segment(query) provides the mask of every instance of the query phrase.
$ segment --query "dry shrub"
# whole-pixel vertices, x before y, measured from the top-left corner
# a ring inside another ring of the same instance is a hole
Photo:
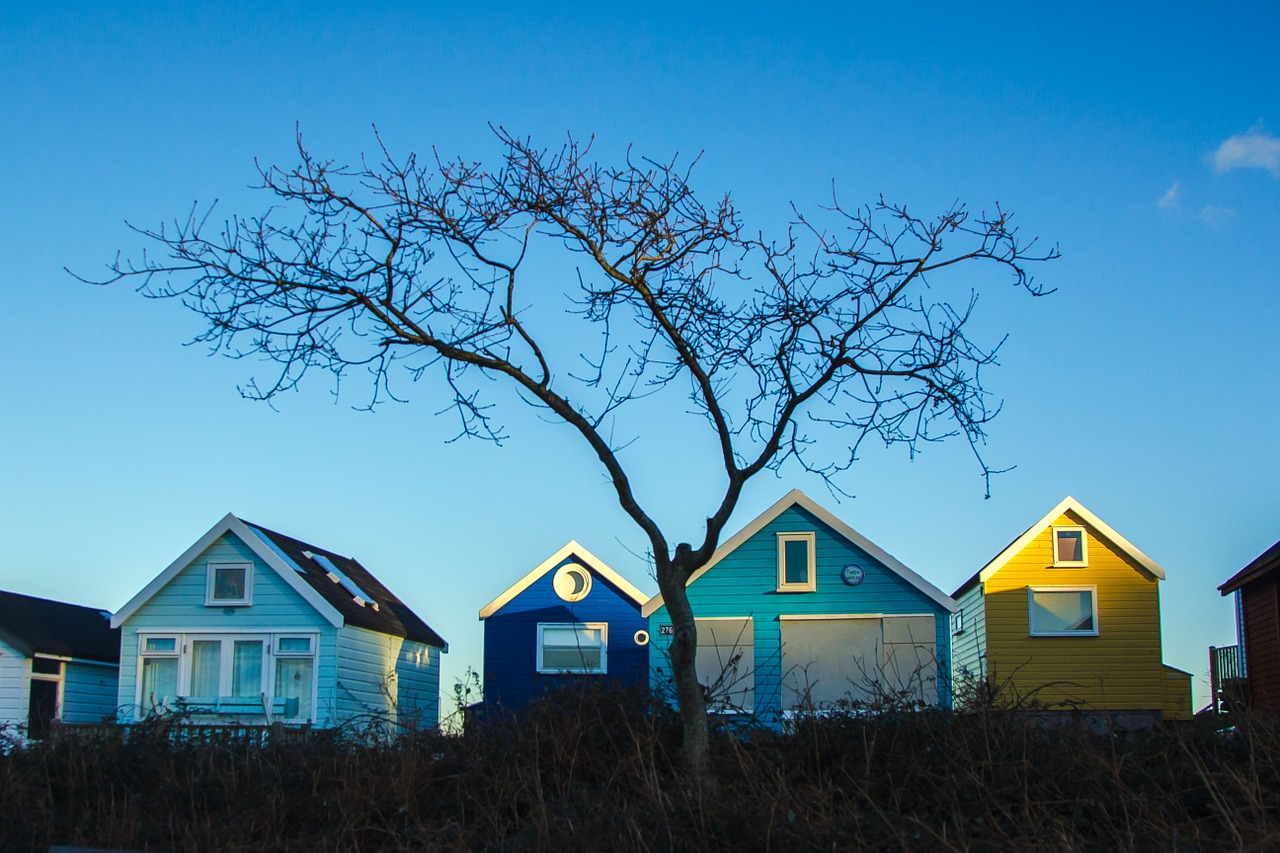
[[[588,846],[601,849],[1146,850],[1274,849],[1280,846],[1280,728],[1245,715],[1123,731],[989,705],[961,713],[854,708],[798,716],[785,734],[750,726],[718,726],[714,739],[715,785],[694,789],[683,784],[679,720],[646,693],[586,689],[547,696],[519,717],[473,723],[460,736],[421,731],[386,740],[354,729],[251,741],[195,742],[165,724],[64,731],[44,742],[10,747],[0,758],[0,850],[39,850],[56,843],[144,850],[533,850]]]

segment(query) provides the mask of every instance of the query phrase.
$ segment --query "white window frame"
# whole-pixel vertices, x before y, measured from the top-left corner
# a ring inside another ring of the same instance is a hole
[[[566,622],[562,623],[536,623],[536,671],[540,674],[563,675],[607,675],[608,627],[608,622]],[[600,634],[600,664],[599,669],[545,667],[544,662],[544,635],[547,629],[599,630]]]
[[[232,688],[234,665],[234,643],[239,642],[260,642],[262,646],[262,663],[259,680],[258,695],[272,695],[273,688],[269,689],[267,677],[271,664],[274,641],[270,634],[216,633],[212,634],[194,633],[184,636],[182,663],[179,669],[180,696],[191,696],[190,690],[194,659],[194,643],[216,641],[222,643],[219,652],[219,688],[214,697],[192,696],[191,698],[213,698],[232,697]]]
[[[1078,585],[1066,586],[1055,585],[1051,586],[1028,586],[1028,613],[1029,635],[1033,637],[1086,637],[1099,636],[1100,630],[1098,597],[1096,585]],[[1037,631],[1035,623],[1035,595],[1038,592],[1052,593],[1057,592],[1089,592],[1092,611],[1092,621],[1093,627],[1091,631]]]
[[[310,658],[313,662],[313,671],[310,721],[314,722],[319,712],[320,648],[320,635],[311,630],[261,632],[223,631],[207,631],[196,633],[186,633],[170,630],[149,630],[137,635],[137,668],[135,672],[135,698],[139,720],[147,713],[142,694],[142,667],[145,658],[173,658],[178,660],[177,691],[175,698],[183,699],[192,698],[201,699],[230,698],[234,652],[226,649],[225,644],[237,641],[261,641],[263,645],[263,658],[259,694],[275,702],[275,662],[277,658]],[[190,694],[193,657],[193,641],[221,641],[225,646],[219,650],[219,695],[215,697],[194,697]],[[309,652],[279,651],[280,639],[307,638],[311,647]],[[174,651],[145,650],[148,639],[172,639],[176,642]],[[283,718],[290,722],[304,722],[303,718]]]
[[[1084,567],[1088,565],[1088,536],[1086,528],[1080,525],[1056,525],[1051,527],[1052,543],[1053,567],[1060,568]],[[1080,560],[1071,561],[1059,559],[1058,536],[1059,532],[1080,532],[1081,549]]]
[[[964,611],[959,609],[951,614],[950,620],[951,622],[951,632],[953,636],[961,634],[965,631],[964,618]]]
[[[244,561],[210,561],[207,565],[206,600],[205,605],[211,607],[246,607],[252,605],[253,583],[254,571],[252,562]],[[244,597],[235,599],[221,599],[215,597],[215,582],[217,570],[240,568],[245,571],[245,578]]]
[[[178,669],[176,683],[180,693],[182,682],[182,659],[183,641],[181,635],[171,632],[138,634],[138,645],[137,666],[135,672],[135,684],[136,704],[140,718],[151,710],[145,704],[147,697],[143,696],[143,671],[146,659],[173,659],[178,661]],[[174,640],[174,648],[170,650],[165,649],[147,650],[147,640],[169,640]],[[156,707],[163,707],[163,701],[166,697],[158,697]]]
[[[777,550],[777,592],[816,592],[816,532],[808,532],[781,532],[777,534],[778,545]],[[786,562],[785,555],[787,542],[801,541],[807,543],[807,580],[802,583],[787,583],[786,578]]]

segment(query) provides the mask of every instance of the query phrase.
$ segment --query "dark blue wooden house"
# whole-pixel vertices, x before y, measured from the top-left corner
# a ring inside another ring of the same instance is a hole
[[[645,684],[648,672],[648,622],[639,611],[649,597],[577,543],[572,540],[480,610],[485,639],[483,671],[484,713],[522,710],[535,696],[561,686],[598,681],[621,685]]]

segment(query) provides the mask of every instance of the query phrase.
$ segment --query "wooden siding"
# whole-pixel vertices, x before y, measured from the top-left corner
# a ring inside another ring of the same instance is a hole
[[[439,724],[440,710],[440,649],[412,641],[405,641],[400,649],[395,665],[398,687],[397,714],[400,725],[419,729],[434,728]]]
[[[1275,571],[1241,588],[1244,625],[1245,655],[1251,705],[1257,710],[1280,714],[1280,599],[1280,588]]]
[[[29,698],[29,680],[30,666],[29,661],[22,652],[0,641],[0,727],[9,726],[26,726]]]
[[[71,724],[94,724],[115,716],[117,700],[118,667],[113,664],[98,664],[86,662],[72,661],[64,664],[64,676],[61,721]]]
[[[246,633],[305,632],[319,635],[315,678],[319,686],[316,725],[329,726],[335,723],[337,655],[335,629],[271,568],[261,561],[248,546],[233,534],[227,533],[219,538],[138,609],[122,626],[121,662],[117,702],[122,720],[134,720],[137,714],[138,632],[188,633]],[[249,607],[206,607],[207,564],[211,561],[251,562],[253,574],[252,603]]]
[[[1178,720],[1188,720],[1193,717],[1192,706],[1192,689],[1190,673],[1168,666],[1164,666],[1164,697],[1163,714],[1165,719]]]
[[[688,587],[688,596],[697,618],[751,616],[754,620],[755,662],[755,711],[757,719],[771,725],[780,724],[782,708],[781,615],[929,614],[934,616],[936,645],[942,675],[950,672],[951,650],[948,610],[799,506],[791,506]],[[777,533],[815,531],[816,592],[777,593]],[[654,687],[669,685],[669,637],[661,634],[662,626],[671,624],[665,604],[650,615],[651,652],[650,662]],[[862,583],[851,587],[842,581],[842,569],[853,563],[864,570]],[[941,684],[939,692],[942,704],[950,704],[949,685]]]
[[[1086,527],[1088,567],[1053,568],[1051,528],[1047,527],[985,583],[986,634],[988,673],[999,684],[1008,686],[1019,696],[1033,695],[1043,703],[1069,703],[1086,710],[1159,710],[1165,707],[1165,674],[1162,659],[1158,582],[1129,556],[1102,537],[1071,511],[1052,523]],[[1034,586],[1097,586],[1097,636],[1052,637],[1030,636],[1028,588]]]
[[[982,671],[981,657],[986,651],[986,617],[982,586],[979,582],[958,599],[959,608],[957,612],[963,615],[963,629],[960,634],[952,634],[952,676],[954,685],[959,685],[964,678],[980,678]]]
[[[338,653],[335,708],[338,722],[361,724],[381,718],[395,725],[421,726],[438,724],[440,650],[398,637],[353,627],[343,627],[337,634]]]
[[[648,674],[649,656],[648,647],[637,645],[634,638],[637,631],[648,628],[648,621],[640,615],[640,606],[597,572],[592,571],[592,586],[588,596],[576,602],[565,602],[555,592],[552,586],[557,567],[545,574],[496,612],[485,619],[484,634],[483,678],[485,703],[490,708],[522,709],[536,696],[561,686],[605,681],[622,686],[644,684]],[[605,675],[557,675],[537,673],[537,624],[542,623],[607,623]],[[576,561],[569,557],[564,563]]]

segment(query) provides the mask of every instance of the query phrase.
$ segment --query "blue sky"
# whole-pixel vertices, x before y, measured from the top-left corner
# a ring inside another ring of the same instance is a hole
[[[1202,697],[1209,645],[1233,642],[1232,612],[1215,587],[1280,537],[1277,352],[1280,209],[1280,15],[1265,3],[1055,9],[1026,4],[913,4],[907,11],[836,4],[779,15],[779,6],[676,4],[543,9],[533,4],[210,4],[185,6],[66,4],[0,8],[0,245],[3,249],[0,372],[0,588],[116,609],[227,511],[360,559],[451,642],[445,685],[480,658],[478,608],[572,537],[648,591],[657,589],[637,557],[645,543],[614,503],[602,471],[570,432],[512,404],[503,409],[512,438],[504,447],[457,442],[429,383],[409,389],[410,403],[359,413],[360,390],[336,400],[321,376],[271,407],[242,400],[235,388],[256,374],[254,363],[211,358],[184,344],[200,327],[178,304],[145,301],[125,287],[90,288],[62,270],[93,274],[116,255],[143,248],[123,222],[152,226],[216,197],[223,212],[259,212],[253,161],[289,163],[296,126],[318,154],[350,162],[372,148],[375,123],[391,148],[483,157],[496,151],[488,122],[550,145],[594,134],[602,158],[634,148],[655,157],[704,152],[694,185],[709,198],[731,191],[751,223],[769,230],[785,224],[790,201],[810,210],[836,189],[850,203],[885,196],[926,212],[960,199],[979,209],[998,201],[1015,212],[1024,232],[1061,245],[1063,257],[1037,274],[1056,294],[1033,301],[988,278],[978,323],[988,335],[1010,335],[989,385],[1006,402],[985,449],[992,464],[1018,466],[994,481],[991,500],[962,445],[932,446],[911,462],[902,451],[872,452],[840,482],[856,498],[839,502],[796,470],[753,482],[731,527],[735,529],[796,486],[948,592],[1069,492],[1163,565],[1165,660],[1193,672]],[[694,537],[720,486],[712,467],[698,467],[698,440],[648,435],[635,451],[645,498],[675,539]]]

